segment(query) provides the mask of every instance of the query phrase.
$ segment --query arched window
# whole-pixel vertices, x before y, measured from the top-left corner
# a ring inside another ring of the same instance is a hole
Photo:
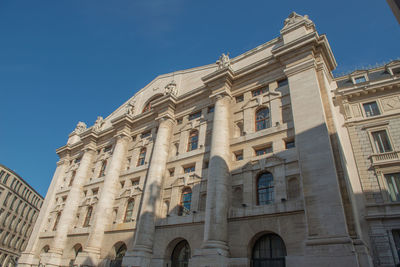
[[[154,96],[149,100],[147,102],[143,108],[142,113],[143,113],[152,109],[152,103],[153,101],[161,96],[163,96],[162,94],[158,94]]]
[[[75,169],[72,173],[69,183],[69,187],[72,186],[76,173]]]
[[[50,248],[49,245],[46,245],[42,248],[41,253],[47,253],[48,252]]]
[[[188,143],[188,151],[190,151],[194,150],[198,148],[198,131],[196,130],[192,130],[194,131],[190,132]]]
[[[54,221],[53,231],[56,231],[57,229],[58,224],[61,216],[61,212],[58,212],[57,215],[55,222]]]
[[[89,208],[88,206],[86,217],[84,222],[83,227],[88,227],[89,225],[92,214],[93,208],[91,205]]]
[[[191,188],[187,187],[183,189],[181,199],[181,204],[180,209],[178,215],[181,216],[189,214],[191,206],[192,192]]]
[[[263,108],[258,110],[257,109],[255,119],[256,131],[259,131],[270,127],[270,123],[269,118],[270,117],[269,110],[268,108]]]
[[[151,108],[151,102],[149,101],[144,107],[142,111],[142,113],[143,113],[150,110]]]
[[[271,173],[267,172],[265,172],[260,175],[257,180],[257,205],[264,205],[272,203],[274,199],[273,198],[274,189],[273,182],[273,177]]]
[[[189,261],[191,257],[190,247],[187,241],[185,240],[181,240],[175,247],[172,253],[171,258],[171,267],[185,267],[189,266]]]
[[[101,169],[100,170],[99,177],[101,177],[105,175],[105,171],[107,166],[107,160],[104,160],[102,163]]]
[[[116,267],[120,267],[122,263],[123,257],[124,257],[127,250],[127,249],[126,245],[122,242],[118,242],[118,243],[114,245],[115,251],[115,258],[112,260],[111,261],[109,266]]]
[[[140,151],[138,160],[137,165],[137,166],[141,166],[145,164],[146,150],[146,148],[142,148]]]
[[[134,206],[134,199],[130,199],[128,202],[125,214],[125,217],[124,222],[130,222],[132,219],[133,212]]]
[[[253,248],[252,253],[252,265],[250,266],[257,267],[269,266],[280,267],[285,267],[285,262],[286,250],[285,245],[282,239],[278,235],[274,234],[267,234],[260,237],[256,242]]]

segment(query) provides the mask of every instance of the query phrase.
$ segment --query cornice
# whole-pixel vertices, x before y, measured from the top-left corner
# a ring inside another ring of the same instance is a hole
[[[352,86],[342,88],[338,88],[334,90],[335,95],[336,95],[348,98],[356,97],[361,95],[365,95],[371,93],[375,93],[378,91],[382,91],[394,89],[399,89],[400,87],[400,79],[392,78],[383,80],[375,81],[369,81],[369,82],[358,85],[356,84]]]

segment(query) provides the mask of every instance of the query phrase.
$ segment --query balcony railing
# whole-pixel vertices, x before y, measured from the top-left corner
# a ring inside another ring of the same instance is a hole
[[[380,165],[393,163],[398,162],[400,162],[400,152],[398,151],[393,151],[391,152],[376,154],[371,155],[372,164],[375,165]]]

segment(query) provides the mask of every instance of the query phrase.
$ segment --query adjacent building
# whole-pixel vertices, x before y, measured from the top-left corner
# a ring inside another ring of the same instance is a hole
[[[359,198],[363,204],[359,205],[358,211],[369,237],[370,247],[375,266],[393,266],[400,263],[400,156],[400,61],[394,61],[381,67],[365,70],[354,71],[349,75],[337,78],[337,88],[334,92],[336,105],[340,106],[341,122],[348,132],[355,161],[357,172],[353,177],[359,177],[359,182],[352,184],[354,198]]]
[[[43,197],[39,194],[17,174],[15,172],[0,164],[0,266],[5,267],[13,267],[17,265],[18,258],[25,249],[43,201]]]
[[[374,70],[359,72],[335,79],[332,74],[336,63],[326,36],[318,34],[313,23],[308,17],[292,13],[285,21],[278,37],[234,58],[223,54],[216,63],[159,76],[129,99],[105,119],[99,116],[92,127],[80,122],[69,136],[67,144],[57,150],[60,159],[33,232],[19,263],[23,267],[42,265],[49,266],[202,266],[256,266],[392,266],[399,261],[397,253],[400,225],[398,215],[399,154],[400,138],[396,129],[399,112],[399,86],[398,61]]]

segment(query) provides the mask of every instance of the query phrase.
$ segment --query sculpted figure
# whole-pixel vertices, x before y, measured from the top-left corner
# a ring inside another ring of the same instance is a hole
[[[172,95],[176,96],[177,95],[176,82],[173,80],[165,86],[165,92],[164,90],[165,95]]]
[[[99,116],[98,116],[96,121],[94,125],[94,127],[93,125],[95,131],[100,131],[103,125],[104,125],[104,121],[103,117]]]
[[[83,132],[87,129],[87,125],[83,122],[79,121],[74,131],[78,134],[79,134]]]
[[[225,68],[230,66],[230,63],[229,52],[225,55],[224,53],[220,56],[218,61],[215,63],[218,65],[218,69],[220,69]]]
[[[135,103],[134,101],[127,104],[126,114],[133,116],[135,111]]]

